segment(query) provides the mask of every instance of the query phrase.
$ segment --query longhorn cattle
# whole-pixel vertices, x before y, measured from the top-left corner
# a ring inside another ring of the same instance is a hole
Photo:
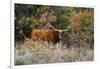
[[[31,34],[33,42],[34,41],[39,40],[43,40],[44,41],[56,43],[59,42],[64,31],[67,31],[69,28],[66,30],[58,30],[54,28],[52,29],[33,29]]]

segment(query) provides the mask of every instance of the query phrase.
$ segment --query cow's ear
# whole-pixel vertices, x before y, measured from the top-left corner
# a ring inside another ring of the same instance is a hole
[[[62,31],[61,34],[62,36],[64,33],[64,31]]]

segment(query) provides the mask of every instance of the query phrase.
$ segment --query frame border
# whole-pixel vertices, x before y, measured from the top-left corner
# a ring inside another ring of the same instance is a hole
[[[71,4],[71,3],[67,3],[67,4],[66,3],[55,3],[55,2],[52,2],[52,3],[51,2],[50,3],[48,3],[44,1],[44,2],[38,1],[38,0],[35,1],[35,0],[34,1],[33,0],[27,0],[26,2],[25,0],[11,0],[11,2],[10,2],[10,33],[11,35],[10,35],[11,40],[10,40],[10,67],[11,69],[18,68],[18,69],[24,69],[24,68],[33,68],[34,66],[38,66],[38,65],[49,65],[49,64],[32,64],[32,65],[19,65],[19,66],[15,66],[15,64],[14,64],[14,7],[17,2],[17,4],[49,5],[49,6],[87,7],[87,8],[94,8],[94,14],[95,14],[95,6],[94,5],[78,4],[77,3]],[[52,63],[54,66],[55,64],[69,64],[70,62],[67,63]],[[75,64],[77,63],[80,64],[81,62],[74,62]],[[89,62],[93,62],[93,61],[89,61]],[[85,61],[87,63],[87,61]],[[84,62],[82,62],[84,64]],[[95,18],[94,18],[95,21]],[[95,26],[95,23],[94,23]],[[94,51],[95,51],[95,48]],[[95,15],[94,16],[95,17]],[[96,22],[94,21],[94,22]],[[95,30],[94,30],[95,31]],[[95,42],[95,41],[94,41]],[[94,55],[95,56],[95,55]],[[94,59],[95,60],[95,59]],[[71,63],[72,64],[72,63]],[[51,64],[50,65],[51,65]]]

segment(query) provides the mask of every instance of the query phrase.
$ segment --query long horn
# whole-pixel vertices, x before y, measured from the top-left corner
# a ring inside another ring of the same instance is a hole
[[[49,25],[56,31],[68,31],[70,27],[69,25],[68,28],[64,30],[55,29],[51,24]]]

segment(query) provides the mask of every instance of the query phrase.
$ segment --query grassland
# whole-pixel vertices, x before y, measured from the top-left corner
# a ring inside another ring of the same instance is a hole
[[[68,62],[72,62],[87,61],[92,61],[94,58],[94,53],[93,49],[88,48],[84,47],[76,47],[72,46],[68,48],[65,44],[64,46],[61,42],[55,44],[49,43],[45,41],[35,41],[33,42],[32,40],[28,40],[22,43],[16,43],[15,46],[16,44],[15,51],[15,58],[14,62],[15,60],[15,65],[21,65],[34,64],[38,64],[53,63],[59,63]]]

